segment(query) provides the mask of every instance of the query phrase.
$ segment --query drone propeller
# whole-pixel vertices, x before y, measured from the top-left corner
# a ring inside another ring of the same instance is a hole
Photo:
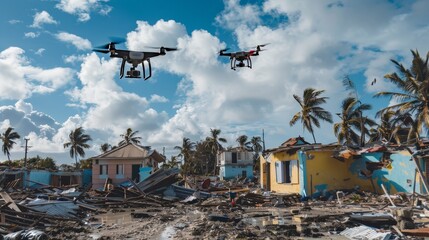
[[[158,49],[162,49],[168,52],[169,51],[174,51],[178,50],[178,48],[174,48],[164,47],[163,46],[159,47],[148,46],[147,48]]]
[[[220,50],[219,53],[221,53],[229,50],[231,48],[227,48]]]
[[[110,37],[111,42],[108,43],[97,47],[95,48],[102,49],[109,49],[109,46],[112,44],[119,44],[125,42],[125,39],[124,38],[116,37]]]

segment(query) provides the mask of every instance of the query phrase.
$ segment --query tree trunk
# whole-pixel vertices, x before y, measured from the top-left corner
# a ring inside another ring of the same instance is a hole
[[[316,143],[316,141],[315,136],[313,131],[312,132],[311,131],[312,135],[315,145]]]

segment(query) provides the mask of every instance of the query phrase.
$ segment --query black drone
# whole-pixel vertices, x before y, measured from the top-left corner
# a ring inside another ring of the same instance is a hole
[[[126,78],[141,78],[141,72],[135,69],[141,62],[143,71],[143,76],[144,80],[148,79],[152,76],[150,58],[159,56],[164,55],[169,51],[174,51],[178,49],[176,48],[159,47],[159,52],[132,51],[128,50],[115,49],[115,45],[125,42],[122,38],[121,40],[117,40],[101,46],[97,47],[97,49],[93,49],[93,51],[104,53],[110,53],[110,58],[122,58],[122,62],[120,70],[120,78],[124,77],[124,70],[126,61],[127,62],[133,65],[132,66],[129,71],[126,72]],[[144,62],[146,61],[148,65],[148,76],[146,76],[145,66]],[[154,48],[153,46],[149,48]]]
[[[224,49],[219,51],[219,56],[229,56],[230,60],[231,69],[236,70],[236,67],[245,67],[252,68],[252,65],[251,56],[258,56],[260,51],[264,51],[261,48],[269,44],[261,44],[263,45],[258,45],[251,50],[247,51],[241,51],[228,53],[224,52],[229,50],[229,48]],[[246,64],[243,62],[246,61]]]

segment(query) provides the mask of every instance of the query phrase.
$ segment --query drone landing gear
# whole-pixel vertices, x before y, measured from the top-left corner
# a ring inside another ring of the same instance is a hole
[[[143,76],[144,80],[146,80],[150,78],[152,74],[151,73],[151,64],[149,59],[145,60],[142,63]],[[133,64],[133,68],[132,66],[128,72],[127,70],[127,75],[124,77],[129,78],[141,78],[141,72],[138,70],[136,70],[137,64]],[[125,61],[123,61],[121,67],[121,74],[120,78],[122,78],[124,73],[124,67]],[[150,75],[146,76],[146,72],[144,62],[147,61],[148,65],[149,74]]]
[[[230,62],[232,71],[233,70],[236,70],[236,67],[246,67],[246,66],[251,69],[252,69],[252,62],[250,57],[249,57],[245,59],[247,64],[244,63],[244,59],[242,59],[238,60],[239,62],[237,63],[237,59],[233,58]]]
[[[144,80],[146,80],[150,78],[152,74],[151,73],[151,66],[150,59],[148,59],[142,62],[143,76]],[[144,62],[146,61],[148,62],[149,74],[146,78],[146,76]]]

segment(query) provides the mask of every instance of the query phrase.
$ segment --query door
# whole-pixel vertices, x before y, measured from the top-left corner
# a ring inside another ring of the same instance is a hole
[[[271,183],[270,185],[271,180],[270,165],[270,163],[268,162],[266,163],[265,163],[266,179],[266,190],[269,191],[271,190]]]
[[[231,154],[232,158],[232,163],[237,163],[237,153],[236,152],[232,152],[232,156]]]
[[[132,174],[131,178],[134,182],[138,183],[140,180],[139,170],[141,166],[142,165],[138,164],[136,165],[132,165]]]

